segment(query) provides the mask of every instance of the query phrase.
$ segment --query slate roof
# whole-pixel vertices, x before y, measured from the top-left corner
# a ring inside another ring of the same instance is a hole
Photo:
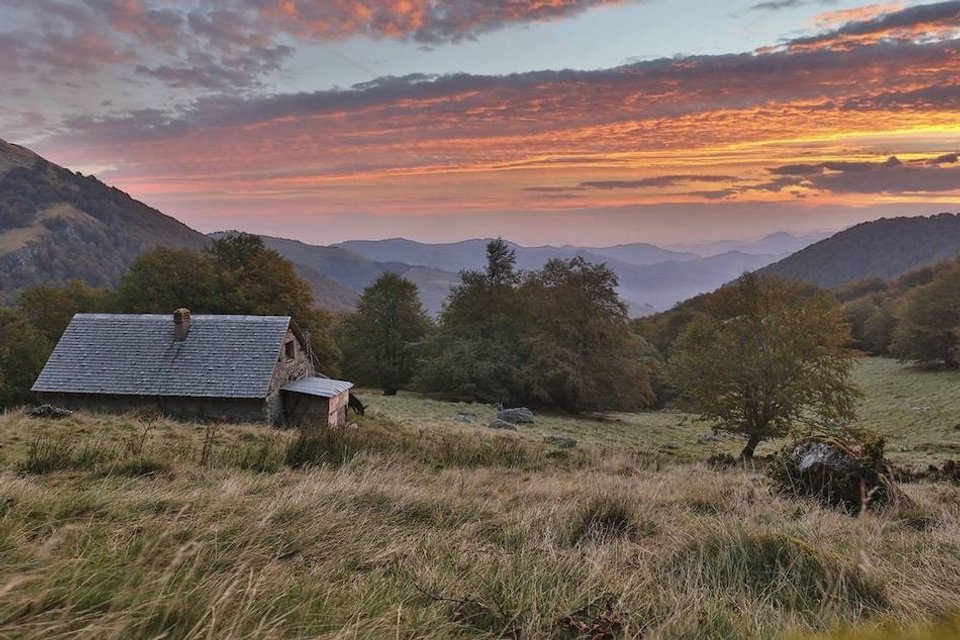
[[[174,342],[174,323],[171,315],[138,315],[76,314],[72,320],[32,388],[39,392],[179,397],[266,398],[290,320],[288,316],[267,316],[193,315],[186,340]]]
[[[309,395],[327,398],[332,398],[350,390],[354,385],[349,382],[318,377],[310,377],[294,381],[283,385],[280,390],[294,392]]]

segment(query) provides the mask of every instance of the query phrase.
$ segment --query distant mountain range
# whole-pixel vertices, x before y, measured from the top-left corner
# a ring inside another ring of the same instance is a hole
[[[0,141],[0,304],[12,304],[21,288],[35,284],[60,284],[74,277],[96,286],[115,286],[133,258],[157,246],[202,249],[210,238],[90,176],[84,176],[51,163],[22,147]],[[416,283],[427,311],[436,315],[462,269],[483,269],[488,238],[448,244],[428,244],[402,239],[348,242],[326,247],[266,236],[266,244],[296,264],[299,275],[309,282],[320,304],[335,311],[353,308],[360,292],[383,272],[394,272]],[[666,308],[692,295],[711,290],[742,273],[776,261],[782,254],[752,255],[744,251],[729,251],[705,257],[690,251],[676,251],[642,243],[597,248],[514,246],[521,270],[539,269],[550,259],[581,257],[592,262],[606,262],[620,278],[620,292],[635,316]]]
[[[710,257],[733,251],[754,255],[791,254],[833,235],[835,232],[823,232],[800,235],[795,235],[785,232],[777,232],[753,241],[728,240],[698,244],[677,244],[667,245],[666,249],[673,251],[690,253],[702,257]]]
[[[382,240],[349,241],[333,245],[378,261],[395,262],[408,264],[429,265],[439,269],[456,272],[466,269],[482,269],[485,265],[485,248],[492,238],[466,240],[461,242],[442,244],[427,244],[400,238]],[[591,262],[603,262],[616,261],[636,265],[646,265],[672,261],[685,261],[701,259],[697,254],[671,251],[648,244],[640,243],[600,248],[578,247],[567,245],[560,247],[549,246],[527,247],[507,242],[517,253],[517,266],[523,270],[540,269],[548,260],[556,258],[567,259],[579,256]]]
[[[960,255],[960,216],[945,214],[928,218],[894,218],[862,224],[823,240],[823,234],[798,236],[780,232],[758,240],[661,247],[643,243],[603,247],[550,246],[528,247],[513,244],[521,270],[540,269],[549,259],[580,257],[592,262],[605,262],[619,276],[621,294],[635,317],[668,308],[685,299],[713,290],[748,270],[797,279],[828,287],[870,277],[892,278],[916,268]],[[24,148],[0,141],[0,304],[11,304],[22,287],[42,283],[57,285],[75,277],[94,285],[115,286],[132,259],[157,245],[201,250],[210,238],[94,178],[56,166]],[[486,238],[446,244],[427,244],[405,239],[347,242],[325,247],[265,235],[266,244],[296,264],[299,274],[310,283],[320,304],[336,312],[354,307],[361,291],[384,272],[397,273],[417,284],[425,307],[435,315],[463,270],[484,267]]]
[[[928,217],[903,217],[882,219],[857,225],[812,245],[760,270],[760,274],[799,280],[824,287],[832,287],[868,278],[895,278],[920,267],[932,265],[960,256],[960,215],[946,213]]]
[[[705,258],[692,253],[675,252],[642,243],[600,248],[562,247],[545,246],[529,247],[508,243],[516,253],[518,267],[523,270],[540,269],[548,260],[581,257],[590,262],[605,263],[618,275],[621,296],[629,306],[632,315],[637,316],[668,308],[678,302],[694,295],[712,290],[747,271],[751,271],[776,261],[786,254],[751,255],[736,251]],[[434,288],[441,302],[447,295],[436,279],[452,283],[458,281],[457,272],[466,269],[482,269],[485,264],[485,248],[490,239],[477,239],[445,244],[428,244],[399,238],[377,241],[350,241],[327,247],[313,247],[318,256],[328,249],[341,249],[364,257],[417,282],[422,291],[429,286]],[[413,273],[400,271],[398,265],[427,267],[429,272],[418,272],[422,279],[415,278]],[[290,252],[270,239],[271,246],[293,261],[302,259],[301,255]],[[440,307],[425,299],[427,310],[435,313]]]

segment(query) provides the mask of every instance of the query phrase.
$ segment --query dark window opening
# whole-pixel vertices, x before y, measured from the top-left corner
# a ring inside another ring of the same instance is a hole
[[[295,349],[295,341],[290,341],[285,343],[284,348],[285,357],[287,361],[291,361],[295,359],[296,352]]]

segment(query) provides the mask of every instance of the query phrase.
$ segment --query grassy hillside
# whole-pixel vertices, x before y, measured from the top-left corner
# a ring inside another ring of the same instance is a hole
[[[945,460],[960,457],[960,372],[930,372],[903,366],[893,359],[864,357],[855,368],[854,380],[864,393],[856,426],[879,432],[889,439],[888,455],[896,463],[921,469],[931,463],[942,464]],[[703,460],[716,453],[738,454],[744,443],[736,436],[724,435],[712,440],[709,426],[684,413],[669,411],[576,416],[563,414],[539,416],[535,424],[521,429],[517,436],[531,443],[538,443],[551,434],[574,437],[581,446],[594,451],[626,451],[652,459],[683,462]],[[454,416],[459,413],[475,416],[475,425],[486,425],[497,412],[490,406],[431,401],[414,394],[385,397],[371,391],[363,397],[373,414],[388,417],[408,429],[443,431],[459,428],[469,434],[470,428],[454,422]],[[775,441],[760,446],[758,455],[769,454],[782,444]]]
[[[372,409],[360,428],[313,441],[252,426],[215,430],[148,417],[74,417],[56,422],[13,413],[0,416],[0,637],[37,638],[264,638],[309,637],[346,638],[770,638],[863,623],[909,624],[957,612],[960,596],[960,487],[937,482],[904,486],[928,518],[926,529],[896,511],[851,518],[808,503],[772,496],[761,474],[713,470],[699,463],[669,464],[666,457],[642,455],[643,432],[682,441],[690,427],[676,414],[647,414],[621,423],[547,418],[513,435],[452,421],[457,410],[487,411],[412,397],[370,398]],[[863,382],[880,385],[866,400],[872,406],[894,386],[905,389],[903,401],[938,393],[941,382],[893,376],[892,362],[862,367]],[[565,429],[578,434],[586,446],[569,453],[545,446],[539,436]],[[890,435],[924,430],[929,420]],[[877,404],[870,415],[886,415],[887,408]]]
[[[114,287],[135,257],[150,249],[161,246],[178,248],[201,249],[209,242],[206,236],[90,176],[84,176],[53,164],[26,149],[0,140],[0,305],[14,303],[21,288],[37,284],[60,285],[71,279],[78,279],[94,286]],[[298,274],[309,283],[319,304],[332,311],[351,309],[357,295],[308,265],[298,265]]]
[[[960,371],[947,371],[931,372],[903,366],[891,359],[869,358],[860,361],[856,374],[857,381],[866,394],[859,410],[859,426],[874,430],[886,435],[891,444],[890,457],[921,466],[930,463],[938,463],[947,458],[960,459]]]
[[[206,238],[200,233],[90,176],[82,176],[48,162],[25,149],[0,141],[0,289],[0,304],[12,302],[20,288],[35,284],[60,284],[75,277],[95,286],[114,286],[131,261],[142,252],[157,246],[200,248],[206,244]]]
[[[960,215],[946,213],[929,217],[904,217],[878,220],[860,224],[819,242],[763,269],[758,273],[793,279],[824,287],[832,287],[869,278],[895,278],[921,267],[932,265],[960,256]]]

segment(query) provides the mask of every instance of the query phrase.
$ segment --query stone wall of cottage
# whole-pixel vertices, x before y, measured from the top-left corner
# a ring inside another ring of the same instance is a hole
[[[293,330],[288,328],[284,341],[279,353],[275,369],[266,400],[266,419],[268,423],[277,425],[283,423],[283,402],[280,392],[280,388],[289,382],[316,375],[316,370],[308,351],[299,340]]]
[[[44,401],[59,407],[96,413],[125,413],[135,411],[152,411],[181,420],[263,424],[267,414],[267,405],[262,399],[201,398],[179,397],[153,397],[145,396],[43,393]]]

